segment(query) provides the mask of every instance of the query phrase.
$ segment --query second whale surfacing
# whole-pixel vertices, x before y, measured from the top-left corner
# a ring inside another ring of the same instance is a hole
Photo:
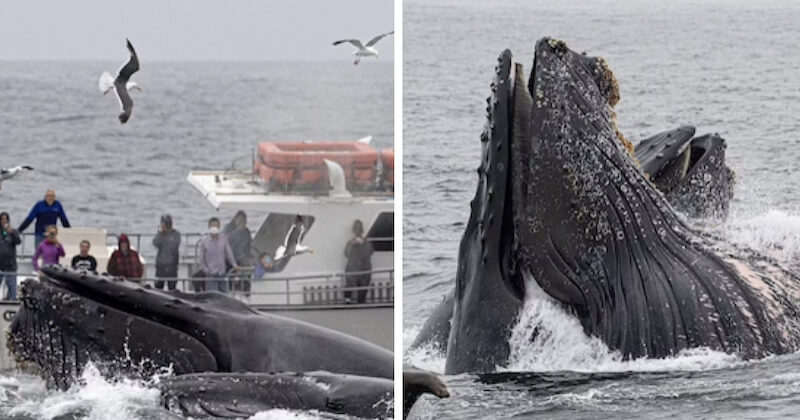
[[[445,373],[490,372],[508,361],[510,331],[517,321],[529,281],[535,281],[540,288],[578,318],[586,335],[597,337],[627,359],[643,357],[663,358],[689,348],[705,347],[753,359],[800,349],[800,279],[774,262],[747,250],[719,248],[718,241],[691,228],[638,165],[632,144],[617,130],[613,108],[620,99],[619,85],[603,59],[575,53],[562,41],[546,38],[536,43],[533,67],[527,82],[521,65],[512,63],[512,53],[506,49],[499,57],[491,97],[487,99],[487,124],[481,137],[482,149],[478,186],[460,248],[454,294],[440,305],[412,346],[447,338]],[[689,162],[654,165],[678,170],[677,178],[670,179],[666,170],[661,179],[674,186],[692,175],[692,166],[712,177],[731,176],[716,183],[721,200],[728,200],[732,176],[726,167],[710,167],[704,160],[718,155],[720,142],[709,135],[706,153],[701,148]]]

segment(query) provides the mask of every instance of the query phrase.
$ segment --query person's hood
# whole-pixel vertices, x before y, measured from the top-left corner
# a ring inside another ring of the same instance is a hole
[[[130,243],[129,239],[126,234],[122,234],[119,236],[118,243],[118,247],[120,247],[122,243],[127,243],[130,250]]]

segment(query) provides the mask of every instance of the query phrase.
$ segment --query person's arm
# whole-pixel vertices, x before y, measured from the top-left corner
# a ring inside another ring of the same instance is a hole
[[[39,204],[37,203],[31,210],[29,214],[19,227],[17,230],[22,233],[38,215],[39,208]]]
[[[76,268],[76,264],[78,260],[79,256],[80,255],[76,255],[72,258],[70,266],[74,269]]]
[[[65,251],[61,243],[58,243],[57,246],[58,252],[58,256],[60,257],[64,257],[65,255]]]
[[[19,245],[21,242],[21,240],[19,232],[17,230],[13,230],[11,233],[12,240],[12,244],[15,246]]]
[[[59,201],[58,206],[58,211],[62,224],[62,226],[67,228],[71,227],[69,222],[63,209]]]
[[[346,245],[345,249],[344,254],[346,258],[350,258],[352,252],[352,248],[353,240],[349,240]]]
[[[200,266],[203,270],[204,272],[208,273],[209,271],[208,267],[206,266],[205,255],[205,246],[206,242],[204,237],[200,242],[198,260]]]
[[[235,269],[239,269],[237,264],[231,247],[229,243],[226,238],[224,245],[224,251],[226,259],[231,266]]]
[[[32,259],[33,263],[33,269],[38,272],[40,268],[38,264],[38,260],[41,255],[41,248],[42,244],[41,242],[39,246],[37,246],[36,250],[33,255]]]
[[[107,268],[106,270],[108,274],[112,275],[116,275],[117,272],[116,267],[116,259],[118,255],[118,251],[114,251],[107,264]]]
[[[96,271],[97,267],[97,261],[93,256],[89,256],[90,267],[89,270],[92,271]]]
[[[161,245],[163,242],[163,234],[160,230],[154,237],[152,242],[154,246],[160,250]]]
[[[138,253],[135,253],[135,262],[136,260],[135,269],[135,277],[138,278],[142,278],[143,276],[143,266],[139,257]]]
[[[250,264],[252,261],[253,256],[252,255],[252,237],[250,231],[248,230],[247,232],[244,251],[245,253],[244,257],[246,258],[246,263]]]

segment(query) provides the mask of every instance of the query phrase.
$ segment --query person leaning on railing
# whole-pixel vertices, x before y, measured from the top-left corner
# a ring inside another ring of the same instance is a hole
[[[16,247],[21,243],[19,232],[12,228],[10,224],[10,215],[3,211],[0,215],[0,285],[5,281],[8,291],[6,299],[17,300],[17,281],[16,277],[17,265]]]
[[[36,203],[27,217],[18,228],[18,232],[23,232],[35,218],[36,222],[35,229],[35,246],[38,247],[41,242],[45,239],[46,228],[51,225],[56,225],[60,218],[63,227],[67,228],[71,226],[68,220],[61,204],[56,198],[55,191],[51,189],[46,191],[45,199]]]

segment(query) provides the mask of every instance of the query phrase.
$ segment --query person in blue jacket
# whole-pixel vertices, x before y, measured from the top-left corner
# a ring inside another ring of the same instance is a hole
[[[38,247],[39,243],[43,240],[47,226],[56,225],[58,219],[60,219],[63,227],[71,227],[60,202],[56,200],[55,191],[51,189],[46,190],[45,199],[36,203],[25,220],[22,223],[17,230],[22,233],[30,224],[36,218],[35,233],[35,246]]]

